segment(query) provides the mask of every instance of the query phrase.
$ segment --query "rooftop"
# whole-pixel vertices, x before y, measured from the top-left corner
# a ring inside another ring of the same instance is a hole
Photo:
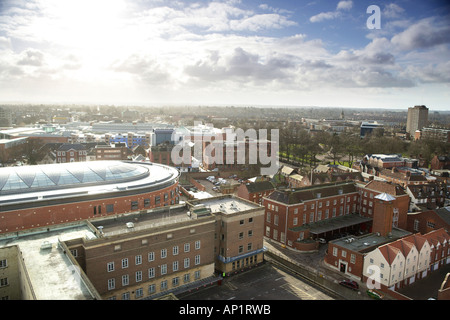
[[[254,209],[263,208],[259,205],[255,203],[236,197],[232,196],[221,196],[217,197],[214,197],[206,199],[190,201],[193,205],[201,204],[210,209],[212,213],[221,212],[225,214],[232,214],[237,212],[241,212]]]
[[[381,236],[376,233],[370,233],[359,237],[355,236],[350,236],[331,241],[329,242],[352,251],[362,253],[370,251],[384,244],[389,243],[409,235],[411,235],[411,233],[402,229],[392,228],[392,233],[388,236]]]
[[[89,291],[88,287],[84,281],[78,276],[76,268],[71,262],[59,245],[59,242],[80,238],[93,239],[95,235],[85,222],[68,227],[62,228],[56,228],[50,231],[34,230],[36,231],[20,233],[19,236],[9,237],[5,235],[0,238],[0,248],[3,247],[17,245],[21,252],[28,275],[37,300],[86,300],[94,299],[95,295]]]
[[[188,214],[190,209],[185,205],[175,205],[149,210],[134,212],[118,216],[101,218],[90,221],[96,228],[102,231],[104,236],[111,236],[131,232],[179,223],[185,221],[191,220],[191,218]]]
[[[119,161],[93,161],[91,162],[79,162],[59,164],[50,164],[44,165],[0,168],[0,203],[7,204],[19,202],[33,202],[67,196],[95,194],[99,193],[114,192],[150,185],[155,186],[169,181],[178,177],[179,172],[174,168],[158,164],[142,163]]]

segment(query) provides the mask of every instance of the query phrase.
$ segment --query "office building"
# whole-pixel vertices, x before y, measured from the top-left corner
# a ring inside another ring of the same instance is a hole
[[[406,132],[410,134],[411,137],[414,137],[417,130],[420,130],[427,125],[428,121],[428,110],[427,106],[419,105],[412,108],[408,108],[407,124],[406,128]]]

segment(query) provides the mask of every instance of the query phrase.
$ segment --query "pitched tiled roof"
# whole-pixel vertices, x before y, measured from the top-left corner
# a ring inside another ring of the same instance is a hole
[[[302,202],[319,198],[319,193],[321,198],[339,195],[340,193],[345,194],[357,192],[356,185],[352,182],[346,182],[344,183],[332,183],[320,185],[304,187],[302,188],[283,190],[276,190],[267,198],[269,199],[288,204],[302,203]]]
[[[394,184],[387,182],[375,180],[371,181],[365,185],[364,189],[369,189],[383,193],[386,193],[393,196],[401,196],[406,194],[403,190],[398,184]]]
[[[258,181],[260,182],[248,183],[246,185],[247,189],[249,193],[261,192],[269,190],[273,190],[275,188],[273,183],[269,181]]]
[[[394,246],[390,245],[391,244],[388,244],[381,246],[378,248],[381,253],[384,257],[388,263],[390,265],[391,265],[399,253],[401,253],[399,249]]]

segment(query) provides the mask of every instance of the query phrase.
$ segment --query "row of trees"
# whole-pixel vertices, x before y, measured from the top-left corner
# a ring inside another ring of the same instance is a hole
[[[359,131],[336,133],[331,133],[323,131],[319,131],[312,134],[297,124],[291,123],[284,127],[280,132],[280,157],[286,159],[297,162],[301,165],[311,165],[315,166],[318,162],[329,162],[333,164],[345,164],[351,167],[354,161],[361,158],[367,154],[400,154],[406,157],[421,159],[428,164],[435,155],[446,155],[450,153],[450,143],[423,139],[415,141],[406,141],[396,137],[384,136],[380,134],[376,134],[370,135],[364,138],[360,138]]]

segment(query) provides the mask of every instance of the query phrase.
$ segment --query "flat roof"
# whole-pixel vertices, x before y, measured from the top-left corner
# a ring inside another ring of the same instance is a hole
[[[77,267],[73,266],[69,259],[62,249],[58,247],[58,241],[62,242],[79,238],[84,238],[91,239],[96,237],[86,223],[81,223],[70,227],[59,228],[49,231],[35,230],[21,233],[13,238],[4,236],[0,238],[0,247],[4,247],[16,245],[20,250],[37,300],[89,300],[94,299],[88,288],[75,271]]]
[[[209,198],[194,202],[197,204],[202,204],[210,208],[212,213],[221,212],[225,214],[230,214],[238,212],[241,212],[257,208],[264,208],[253,202],[246,201],[237,197],[225,196],[226,197],[220,196],[218,197]]]
[[[355,236],[350,236],[331,241],[330,242],[352,251],[364,253],[363,252],[371,251],[383,244],[389,243],[409,235],[411,234],[411,232],[396,228],[392,228],[391,236],[380,236],[376,233],[372,233],[357,237]]]
[[[100,218],[90,221],[96,228],[101,230],[105,236],[110,236],[147,229],[166,225],[175,224],[193,219],[188,215],[189,209],[187,205],[174,205],[165,207],[150,210],[138,211],[118,216]]]

